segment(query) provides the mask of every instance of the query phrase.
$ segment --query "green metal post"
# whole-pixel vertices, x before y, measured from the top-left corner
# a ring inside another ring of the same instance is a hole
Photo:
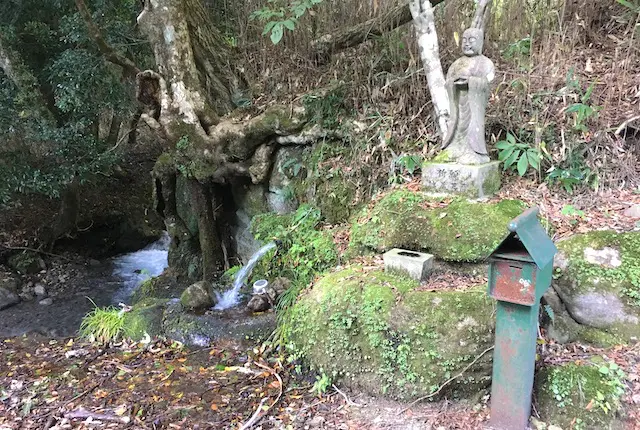
[[[489,427],[496,430],[524,430],[528,427],[534,378],[540,299],[551,284],[553,265],[553,259],[557,249],[542,227],[537,218],[539,212],[537,208],[531,208],[516,218],[507,226],[510,233],[490,256],[488,294],[497,300],[496,328],[491,397],[491,416]]]
[[[497,430],[523,430],[527,428],[530,414],[535,362],[538,317],[539,303],[532,306],[525,306],[507,302],[499,301],[497,306],[496,325],[496,336],[493,363],[493,375],[491,397],[491,415],[490,426]]]

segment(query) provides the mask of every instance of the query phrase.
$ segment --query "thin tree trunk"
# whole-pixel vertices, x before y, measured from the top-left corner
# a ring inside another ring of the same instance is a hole
[[[446,136],[448,127],[448,122],[450,114],[449,97],[445,83],[445,78],[441,64],[437,34],[435,26],[435,19],[432,4],[427,0],[411,0],[410,7],[415,29],[417,36],[420,53],[427,79],[429,89],[437,120],[438,128],[442,137]]]
[[[122,118],[118,114],[114,112],[111,122],[109,132],[107,138],[107,145],[110,147],[114,147],[118,142],[119,133],[122,122]]]
[[[137,142],[137,130],[140,119],[143,112],[142,109],[138,109],[134,114],[131,119],[129,123],[128,140],[128,145],[131,149]]]

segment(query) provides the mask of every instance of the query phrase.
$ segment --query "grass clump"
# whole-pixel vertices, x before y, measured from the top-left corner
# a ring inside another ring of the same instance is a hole
[[[102,344],[107,344],[115,341],[121,338],[124,331],[124,310],[116,308],[111,306],[111,307],[102,308],[96,307],[84,317],[81,323],[79,331],[80,336],[87,339],[91,342],[98,342]]]

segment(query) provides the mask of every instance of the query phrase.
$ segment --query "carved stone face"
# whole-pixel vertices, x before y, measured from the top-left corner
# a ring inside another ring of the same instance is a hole
[[[482,30],[473,28],[471,29],[467,29],[463,34],[461,46],[463,54],[466,56],[474,56],[482,54],[483,43],[483,39],[484,35]]]

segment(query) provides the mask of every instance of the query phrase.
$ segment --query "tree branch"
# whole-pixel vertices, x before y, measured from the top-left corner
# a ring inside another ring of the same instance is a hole
[[[313,55],[317,64],[325,64],[329,62],[332,54],[358,45],[374,37],[380,36],[386,32],[390,31],[412,21],[412,17],[408,2],[406,4],[398,6],[381,15],[342,31],[326,34],[312,42],[312,49]],[[429,0],[432,6],[442,3],[445,0]]]
[[[94,22],[86,4],[84,0],[75,0],[77,8],[84,21],[87,26],[89,34],[97,44],[99,50],[105,57],[109,61],[114,64],[121,66],[124,70],[125,75],[131,77],[136,76],[140,71],[140,70],[133,61],[120,54],[106,42],[100,30]]]

